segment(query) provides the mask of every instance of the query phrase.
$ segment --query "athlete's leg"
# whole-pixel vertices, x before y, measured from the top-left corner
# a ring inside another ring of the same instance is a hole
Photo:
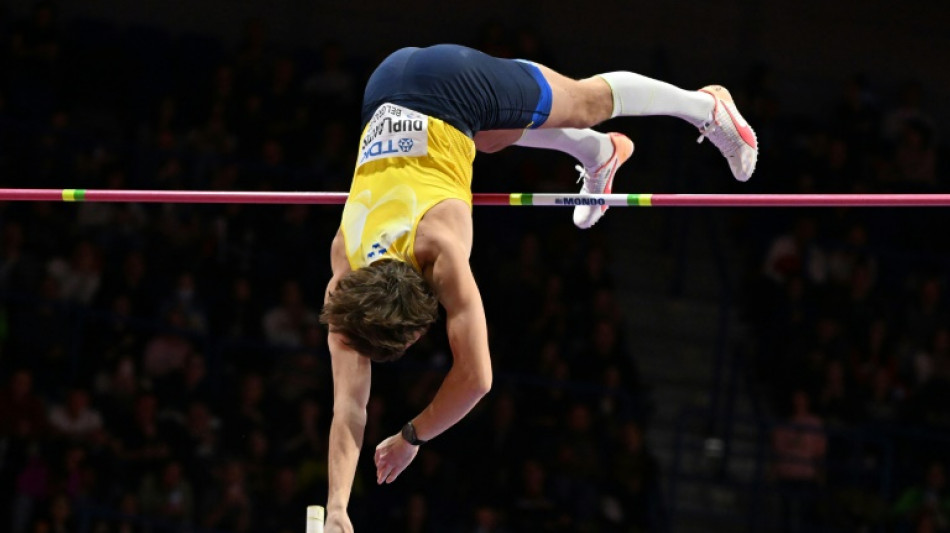
[[[525,130],[517,129],[502,129],[500,130],[483,130],[475,134],[474,141],[477,150],[484,153],[495,153],[516,143],[522,136]]]
[[[727,160],[736,179],[746,182],[754,171],[757,159],[757,141],[754,133],[739,113],[729,92],[721,86],[707,86],[697,91],[684,90],[670,84],[630,72],[610,72],[582,80],[572,80],[548,68],[537,65],[552,89],[552,103],[550,115],[542,127],[589,127],[599,120],[619,116],[667,115],[683,119],[698,127],[701,133],[700,139],[709,138]],[[604,110],[610,108],[609,114]]]
[[[552,105],[549,117],[541,127],[555,128],[566,127],[590,127],[615,116],[637,116],[666,115],[681,118],[698,127],[710,121],[715,105],[715,97],[705,92],[684,90],[667,83],[630,72],[612,72],[581,80],[573,80],[542,65],[537,65],[550,85],[552,92]]]
[[[613,144],[609,135],[589,129],[559,128],[549,128],[533,130],[491,130],[478,132],[474,138],[476,148],[483,153],[494,153],[512,145],[557,150],[572,156],[587,168],[595,168],[606,162],[613,153]]]

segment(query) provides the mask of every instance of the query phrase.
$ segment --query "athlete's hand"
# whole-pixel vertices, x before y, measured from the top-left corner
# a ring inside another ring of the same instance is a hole
[[[346,512],[344,511],[340,511],[338,512],[328,512],[327,519],[324,528],[324,533],[354,533],[354,528]]]
[[[399,433],[386,439],[377,446],[374,458],[377,469],[377,484],[390,483],[396,479],[412,461],[418,452],[419,446],[409,444]]]

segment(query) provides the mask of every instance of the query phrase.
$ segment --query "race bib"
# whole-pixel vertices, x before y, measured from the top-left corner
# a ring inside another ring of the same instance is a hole
[[[381,158],[401,156],[408,157],[420,157],[428,154],[427,142],[428,138],[428,116],[394,104],[384,104],[376,110],[367,127],[360,147],[359,165]]]

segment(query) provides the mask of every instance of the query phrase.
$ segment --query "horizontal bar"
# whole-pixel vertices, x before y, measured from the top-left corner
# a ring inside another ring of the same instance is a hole
[[[610,194],[594,195],[539,193],[490,193],[473,195],[474,205],[570,206],[581,205],[693,207],[767,207],[922,206],[950,206],[950,194]],[[279,192],[136,190],[67,189],[0,189],[0,201],[117,202],[154,203],[223,203],[246,204],[305,204],[338,205],[346,202],[347,192]]]

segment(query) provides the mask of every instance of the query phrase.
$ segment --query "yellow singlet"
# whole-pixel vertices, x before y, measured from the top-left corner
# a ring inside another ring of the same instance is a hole
[[[381,259],[393,259],[406,262],[417,270],[421,270],[414,255],[414,243],[418,223],[429,209],[445,199],[462,199],[472,208],[471,183],[475,148],[473,140],[443,121],[394,104],[384,104],[378,108],[364,130],[351,189],[344,209],[341,227],[350,267],[355,270]]]

